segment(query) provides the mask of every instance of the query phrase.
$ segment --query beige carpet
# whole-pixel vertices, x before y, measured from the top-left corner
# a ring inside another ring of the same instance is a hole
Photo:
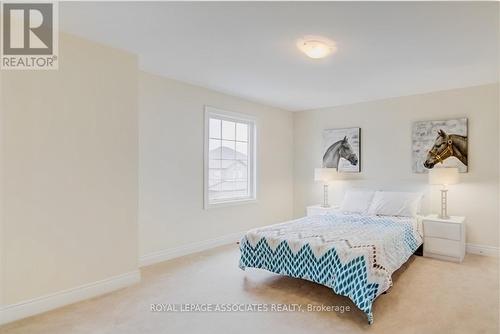
[[[237,266],[239,252],[236,245],[230,245],[145,268],[142,282],[135,286],[0,327],[0,333],[38,334],[99,333],[279,333],[493,333],[499,333],[499,278],[497,259],[471,255],[467,255],[462,265],[419,257],[414,257],[394,275],[394,285],[388,294],[380,296],[374,303],[374,324],[369,326],[363,313],[355,308],[349,299],[333,294],[330,289],[307,281],[289,278],[254,269],[240,270]],[[180,304],[191,303],[234,303],[301,304],[304,309],[308,304],[349,306],[351,311],[342,313],[336,312],[284,312],[180,313],[166,312],[154,313],[150,311],[150,303]]]

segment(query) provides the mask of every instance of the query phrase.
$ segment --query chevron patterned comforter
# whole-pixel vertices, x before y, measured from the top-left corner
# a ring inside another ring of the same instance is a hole
[[[418,228],[416,218],[375,216],[335,213],[323,216],[311,216],[283,223],[250,230],[242,239],[240,243],[241,256],[239,266],[243,270],[247,267],[261,268],[276,273],[309,280],[332,288],[335,293],[349,297],[359,309],[366,313],[369,323],[373,323],[372,305],[375,299],[392,286],[391,276],[414,252],[423,243]]]

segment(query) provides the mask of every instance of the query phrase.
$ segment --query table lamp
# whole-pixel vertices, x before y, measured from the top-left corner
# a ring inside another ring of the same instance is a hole
[[[323,182],[324,184],[324,200],[322,206],[326,208],[330,206],[328,202],[328,183],[334,180],[335,180],[337,173],[337,169],[335,168],[315,168],[314,173],[314,180],[319,182]]]
[[[448,193],[447,185],[457,184],[459,181],[459,175],[458,168],[448,168],[445,167],[441,168],[434,168],[429,171],[429,175],[428,180],[431,185],[442,185],[441,194],[441,213],[439,218],[444,219],[449,219],[449,216],[447,214],[447,191]]]

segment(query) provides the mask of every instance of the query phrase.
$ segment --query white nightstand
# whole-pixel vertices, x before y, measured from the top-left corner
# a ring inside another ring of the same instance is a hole
[[[423,218],[424,247],[423,256],[428,257],[437,258],[443,260],[458,262],[462,262],[465,255],[465,217],[453,216],[446,220],[438,218],[437,215],[430,215]]]
[[[314,205],[312,206],[308,206],[307,209],[307,216],[319,215],[323,215],[334,212],[338,211],[339,207],[337,206],[331,206],[326,208],[321,206],[322,205]]]

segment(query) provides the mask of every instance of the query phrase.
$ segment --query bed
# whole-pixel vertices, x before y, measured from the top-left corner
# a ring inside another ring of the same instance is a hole
[[[240,268],[244,270],[248,267],[264,269],[275,273],[308,280],[330,287],[335,293],[349,297],[359,309],[365,313],[369,324],[373,323],[372,305],[375,299],[390,288],[393,283],[391,277],[394,271],[407,261],[422,243],[417,217],[382,216],[335,212],[327,215],[305,217],[287,222],[251,230],[245,234],[240,243],[241,254],[239,264]]]

